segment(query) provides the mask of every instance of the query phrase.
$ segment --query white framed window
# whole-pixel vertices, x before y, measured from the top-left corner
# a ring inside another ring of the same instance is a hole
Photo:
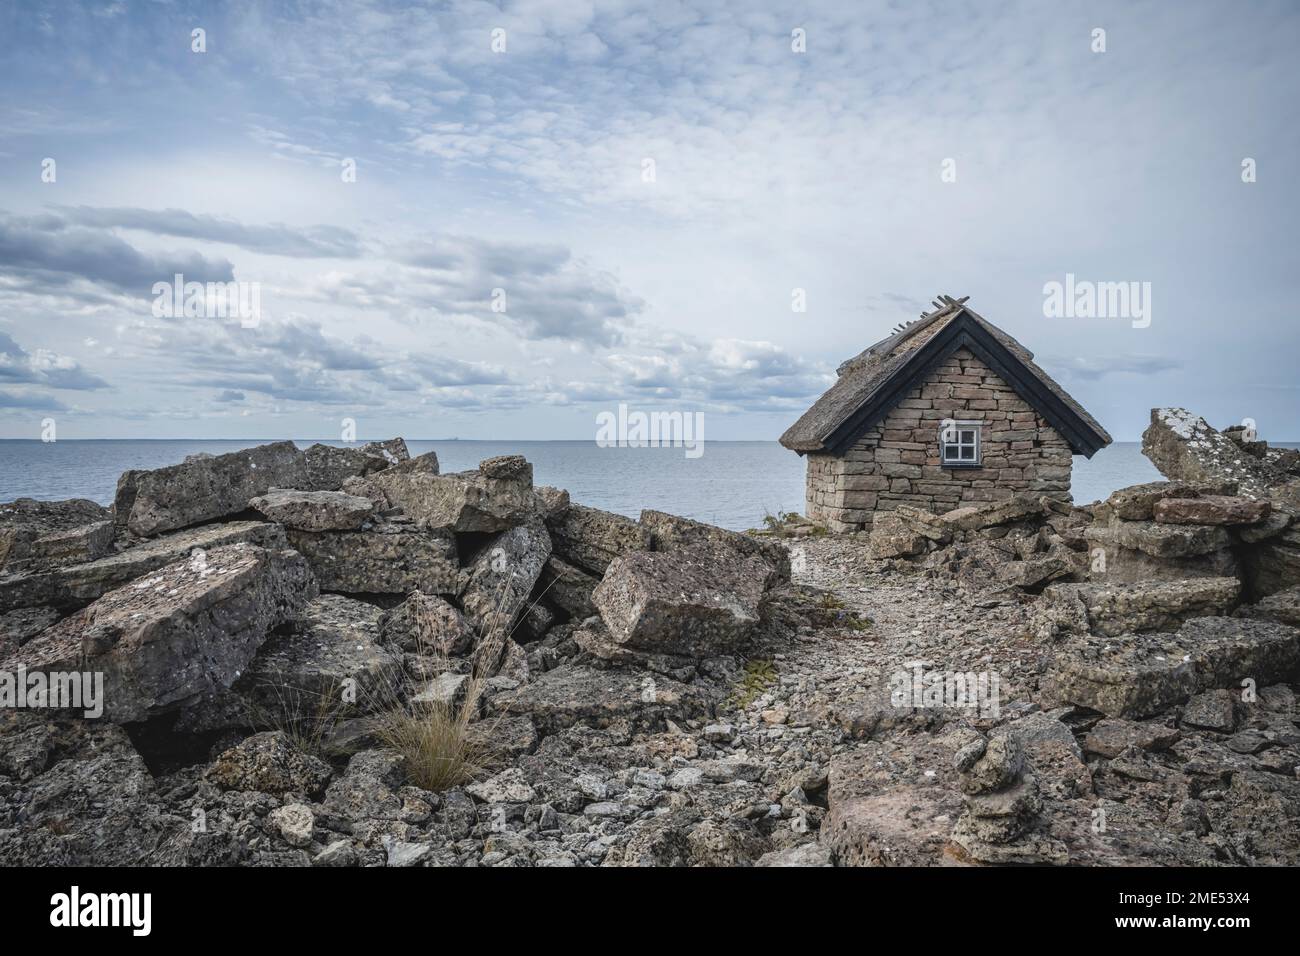
[[[979,467],[981,463],[981,451],[980,434],[982,421],[959,421],[945,420],[940,426],[940,450],[941,464],[946,467]]]

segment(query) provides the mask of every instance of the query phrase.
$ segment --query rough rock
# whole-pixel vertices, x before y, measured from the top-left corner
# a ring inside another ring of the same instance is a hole
[[[272,488],[301,488],[308,484],[307,460],[291,441],[282,441],[217,456],[192,456],[180,464],[147,471],[127,471],[119,480],[114,507],[117,522],[134,534],[146,537],[237,514],[247,508],[250,499],[267,493]]]
[[[1235,686],[1248,677],[1260,685],[1293,678],[1300,670],[1300,630],[1271,622],[1235,618],[1209,617],[1189,620],[1174,634],[1126,635],[1122,637],[1087,637],[1074,639],[1057,653],[1048,673],[1048,694],[1057,701],[1090,708],[1112,717],[1148,717],[1180,702],[1203,690]]]
[[[569,494],[566,490],[548,486],[539,486],[534,488],[535,510],[546,520],[557,517],[570,507],[571,503]]]
[[[455,594],[461,587],[455,539],[447,530],[423,530],[402,523],[382,523],[356,531],[309,532],[290,529],[286,532],[289,543],[304,555],[316,576],[322,590],[349,593],[406,594],[416,589],[431,594]]]
[[[595,586],[599,583],[598,579],[575,567],[552,554],[544,566],[538,580],[537,597],[559,609],[574,620],[584,620],[597,612],[591,596]]]
[[[905,515],[901,515],[896,512],[877,513],[874,517],[869,538],[869,554],[874,559],[904,558],[922,554],[927,550],[927,543],[930,539],[915,528]]]
[[[883,741],[872,740],[832,758],[829,773],[829,811],[822,828],[822,841],[840,866],[902,866],[933,865],[943,862],[950,833],[963,804],[952,771],[952,743],[947,739],[918,734],[915,747],[900,751]]]
[[[381,639],[406,651],[446,656],[458,656],[468,651],[473,642],[474,634],[460,611],[441,597],[414,590],[401,604],[385,613],[381,621]]]
[[[1154,521],[1114,521],[1110,527],[1116,544],[1122,547],[1138,550],[1157,558],[1183,558],[1201,555],[1228,548],[1232,542],[1228,533],[1223,527],[1208,525],[1161,524]]]
[[[335,491],[341,489],[345,481],[351,478],[361,478],[408,460],[410,456],[403,439],[397,438],[385,441],[369,443],[359,448],[333,446],[317,443],[308,447],[304,453],[307,475],[307,488],[316,491]]]
[[[1133,546],[1122,545],[1120,533],[1115,524],[1103,525],[1094,524],[1083,529],[1089,552],[1089,576],[1097,581],[1120,583],[1138,583],[1153,580],[1182,580],[1198,577],[1222,577],[1237,576],[1241,566],[1230,547],[1230,538],[1219,538],[1216,534],[1208,539],[1210,544],[1225,543],[1221,549],[1183,557],[1154,556]],[[1145,524],[1149,526],[1176,529],[1173,525],[1157,525],[1153,522],[1119,522],[1119,524]],[[1222,528],[1207,528],[1209,532],[1225,532]],[[1128,536],[1124,539],[1134,544],[1134,537]],[[1180,537],[1175,534],[1169,540],[1176,540]]]
[[[1234,525],[1255,524],[1267,518],[1271,511],[1271,504],[1266,500],[1255,500],[1243,497],[1215,496],[1205,496],[1194,498],[1166,498],[1154,503],[1153,514],[1155,521],[1163,523],[1209,525]]]
[[[304,804],[297,803],[285,805],[274,810],[268,815],[268,823],[289,844],[296,847],[304,847],[311,844],[314,833],[315,818],[310,807]]]
[[[490,713],[512,717],[530,717],[541,734],[553,734],[579,723],[595,727],[605,727],[616,721],[626,721],[643,728],[660,730],[665,719],[680,721],[707,716],[714,701],[707,690],[661,677],[620,670],[599,670],[566,664],[539,675],[528,684],[489,698],[487,705]]]
[[[1268,476],[1264,466],[1229,439],[1211,427],[1204,419],[1181,408],[1157,408],[1151,410],[1151,422],[1143,434],[1142,451],[1167,478],[1177,481],[1194,482],[1235,482],[1241,494],[1251,497],[1262,497],[1267,495]]]
[[[324,788],[333,775],[331,768],[320,759],[299,750],[283,731],[270,731],[253,735],[220,754],[208,772],[208,778],[223,790],[259,792],[273,794],[293,793],[316,794]]]
[[[668,552],[634,552],[615,559],[592,596],[614,642],[643,650],[701,658],[727,653],[741,646],[760,620],[760,601],[776,574],[765,560],[756,556],[744,557],[732,550],[702,543]]]
[[[666,552],[701,543],[707,543],[729,548],[743,555],[760,557],[768,563],[782,580],[789,581],[791,572],[789,551],[779,541],[754,537],[701,522],[655,510],[642,510],[639,524],[650,532],[650,550]]]
[[[1229,690],[1217,689],[1197,694],[1188,701],[1182,715],[1182,725],[1225,733],[1231,732],[1236,724],[1236,712],[1234,696]]]
[[[195,550],[208,550],[241,543],[279,550],[287,546],[282,529],[273,523],[241,521],[202,527],[159,537],[98,560],[57,569],[32,573],[21,573],[0,578],[0,611],[21,607],[47,605],[66,610],[81,608],[112,590],[189,555]]]
[[[109,510],[88,499],[74,499],[59,501],[40,501],[29,498],[21,498],[0,506],[0,569],[12,572],[19,569],[32,557],[31,550],[35,542],[46,540],[39,550],[57,549],[63,535],[71,533],[75,537],[86,534],[87,527],[93,527],[113,517]],[[81,560],[91,560],[101,555],[95,554]]]
[[[573,504],[567,509],[545,521],[552,540],[554,553],[565,562],[593,575],[602,576],[615,557],[632,552],[651,550],[650,530],[624,516],[594,508]]]
[[[1181,736],[1178,730],[1156,722],[1137,722],[1121,719],[1107,718],[1100,721],[1089,730],[1084,741],[1084,749],[1089,753],[1109,758],[1115,758],[1132,746],[1147,751],[1159,751],[1166,750],[1179,740]]]
[[[1045,590],[1041,604],[1035,609],[1040,615],[1058,613],[1058,626],[1050,636],[1088,633],[1112,636],[1145,631],[1173,631],[1191,618],[1226,615],[1235,604],[1240,594],[1240,585],[1236,578],[1207,578],[1178,581],[1154,581],[1147,583],[1120,585],[1092,584],[1055,584]]]
[[[173,812],[159,801],[150,772],[122,728],[97,721],[52,718],[49,714],[0,712],[0,774],[13,773],[15,745],[24,747],[30,753],[17,777],[25,782],[15,789],[0,784],[0,866],[106,866],[175,865],[194,861],[189,852],[193,839],[190,815]]]
[[[18,608],[0,615],[0,660],[57,621],[61,615],[56,609],[47,607]]]
[[[115,534],[113,521],[106,519],[64,530],[50,533],[36,539],[29,544],[26,561],[16,562],[20,566],[34,568],[52,568],[92,561],[105,556],[112,550]],[[10,563],[12,569],[16,564]]]
[[[831,853],[828,849],[816,843],[803,843],[780,850],[774,850],[763,854],[753,865],[759,867],[828,867],[833,866]]]
[[[377,642],[382,611],[370,604],[329,593],[309,602],[291,628],[270,637],[228,693],[192,709],[178,721],[178,729],[199,730],[245,725],[315,732],[318,726],[349,716],[390,708],[400,702],[401,662]]]
[[[248,545],[235,545],[193,555],[107,594],[82,611],[60,622],[26,644],[4,665],[11,670],[21,663],[31,670],[60,671],[87,670],[104,672],[104,717],[115,722],[136,721],[191,704],[226,689],[246,667],[273,628],[297,616],[316,591],[307,563],[293,551],[274,552]]]
[[[394,468],[373,477],[370,482],[382,491],[392,506],[402,508],[404,513],[423,527],[435,529],[444,528],[459,533],[487,533],[503,531],[520,522],[533,512],[534,502],[531,465],[520,456],[507,456],[502,459],[487,459],[478,470],[447,474],[437,474]]]
[[[497,536],[484,545],[469,566],[469,578],[460,600],[467,621],[482,635],[498,633],[508,634],[525,609],[543,568],[551,554],[551,539],[541,518],[535,517]]]
[[[281,489],[272,489],[268,494],[251,499],[248,505],[270,520],[296,530],[308,531],[357,530],[370,518],[375,505],[370,499],[337,491],[305,491]]]
[[[1038,498],[1023,496],[1015,496],[1009,499],[955,509],[940,516],[942,521],[952,529],[967,531],[975,531],[1014,522],[1045,517],[1044,506]]]
[[[1266,619],[1294,627],[1300,627],[1300,585],[1271,594],[1254,604],[1241,607],[1236,611],[1237,616]]]

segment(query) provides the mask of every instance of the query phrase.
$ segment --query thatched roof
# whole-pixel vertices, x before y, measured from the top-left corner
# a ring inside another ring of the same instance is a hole
[[[991,366],[1068,441],[1074,453],[1090,456],[1113,440],[1100,424],[1033,361],[1033,355],[1017,341],[966,306],[966,298],[939,297],[935,310],[904,326],[838,367],[838,380],[779,439],[784,446],[802,454],[810,452],[842,452],[858,435],[878,422],[907,393],[959,348],[967,348]]]

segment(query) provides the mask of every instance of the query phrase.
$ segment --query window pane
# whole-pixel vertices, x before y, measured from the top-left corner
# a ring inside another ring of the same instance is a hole
[[[975,454],[975,450],[973,446],[962,446],[960,450],[961,452],[960,456],[962,460],[974,460]]]
[[[975,432],[972,430],[963,430],[960,435],[960,441],[964,444],[974,444],[975,440]]]

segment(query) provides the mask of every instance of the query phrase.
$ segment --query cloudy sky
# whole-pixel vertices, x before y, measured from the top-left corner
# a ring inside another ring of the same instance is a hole
[[[937,293],[959,295],[1019,339],[1119,440],[1137,439],[1153,404],[1187,404],[1220,425],[1253,417],[1265,438],[1300,440],[1300,316],[1296,316],[1299,7],[1292,1],[771,3],[748,1],[341,3],[0,0],[0,437],[39,437],[43,419],[54,418],[60,437],[338,437],[342,419],[355,419],[360,437],[594,438],[596,413],[618,406],[705,411],[708,439],[774,439],[830,381],[836,364],[920,313]],[[1151,283],[1150,320],[1046,317],[1043,287],[1070,274],[1083,281]],[[155,315],[153,286],[180,273],[187,281],[256,283],[261,320]]]

